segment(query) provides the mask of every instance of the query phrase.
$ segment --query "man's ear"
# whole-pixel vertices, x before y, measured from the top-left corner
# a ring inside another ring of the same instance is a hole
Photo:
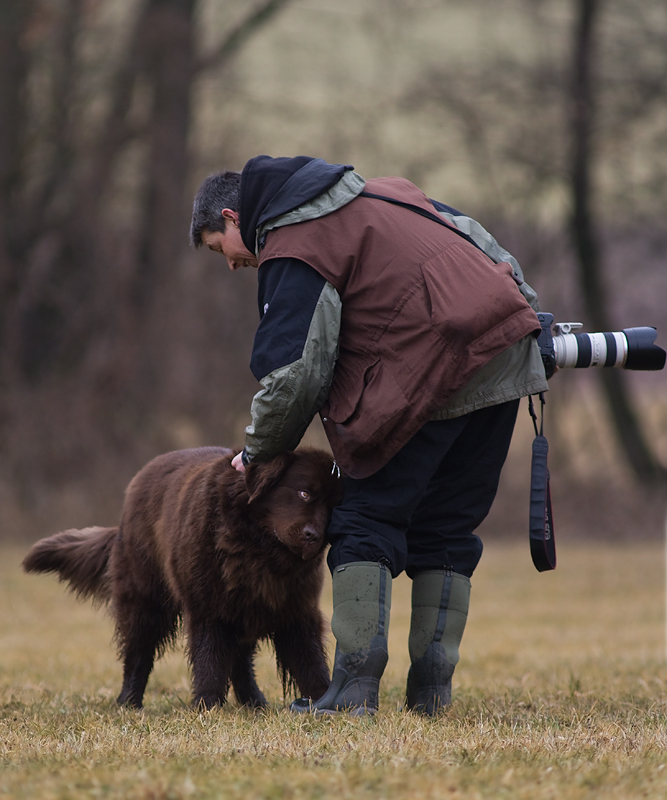
[[[223,208],[221,214],[225,222],[230,221],[236,226],[238,227],[239,223],[239,213],[228,208]]]
[[[284,452],[266,462],[250,462],[245,468],[245,480],[249,496],[248,503],[252,503],[265,494],[279,482],[292,462],[294,455],[290,452]]]

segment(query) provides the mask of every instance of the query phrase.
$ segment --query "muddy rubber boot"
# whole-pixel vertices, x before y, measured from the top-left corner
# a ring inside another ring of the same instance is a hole
[[[332,575],[334,608],[331,627],[337,643],[331,684],[325,694],[317,700],[299,699],[292,703],[291,710],[297,712],[311,712],[320,715],[346,711],[355,716],[374,714],[378,709],[379,683],[388,659],[387,638],[391,599],[391,573],[385,565],[373,562],[352,562],[335,568]]]
[[[409,636],[409,649],[411,665],[408,675],[406,695],[408,708],[428,716],[435,716],[451,703],[452,674],[459,659],[459,647],[463,634],[468,614],[470,591],[470,579],[450,570],[435,570],[418,573],[413,580],[411,626]]]

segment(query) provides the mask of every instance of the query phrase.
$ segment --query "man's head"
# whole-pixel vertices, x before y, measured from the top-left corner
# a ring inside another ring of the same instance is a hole
[[[222,210],[226,208],[239,213],[239,191],[241,176],[239,172],[227,171],[211,175],[203,181],[194,199],[190,235],[192,245],[196,248],[203,246],[202,233],[206,230],[213,232],[225,232],[226,222],[222,215]]]
[[[242,266],[257,266],[256,256],[246,249],[241,237],[239,226],[239,192],[241,173],[228,171],[209,176],[201,185],[194,200],[190,234],[191,243],[197,248],[203,245],[225,256],[230,268],[234,270]]]

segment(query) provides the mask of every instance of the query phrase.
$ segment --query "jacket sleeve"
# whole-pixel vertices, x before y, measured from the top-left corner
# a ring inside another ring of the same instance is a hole
[[[327,398],[337,357],[341,314],[341,301],[336,289],[307,264],[291,257],[267,261],[260,267],[258,296],[261,321],[255,338],[250,368],[261,385],[251,404],[251,424],[246,428],[244,461],[267,460],[285,450],[295,449],[308,426]]]

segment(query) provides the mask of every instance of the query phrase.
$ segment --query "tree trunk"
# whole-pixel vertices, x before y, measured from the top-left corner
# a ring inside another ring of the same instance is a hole
[[[188,133],[194,60],[193,17],[196,0],[150,0],[145,16],[144,38],[146,74],[152,97],[152,105],[147,134],[146,184],[144,190],[139,258],[133,301],[140,307],[149,302],[149,294],[160,273],[172,272],[187,243],[187,229],[184,212],[185,188],[188,164]]]
[[[22,150],[26,124],[25,92],[29,63],[29,58],[24,43],[26,29],[35,5],[34,0],[3,0],[0,4],[0,302],[5,311],[8,307],[9,295],[15,293],[17,276],[17,260],[16,243],[13,233],[13,224],[16,216],[14,203],[21,177]],[[0,345],[4,338],[4,324],[0,324]]]
[[[572,204],[571,228],[578,266],[580,283],[589,320],[594,330],[609,331],[614,328],[608,311],[607,291],[603,278],[603,256],[595,219],[594,194],[592,179],[594,157],[593,134],[594,130],[596,90],[594,77],[596,30],[601,5],[599,0],[579,0],[574,42],[570,123],[572,147],[571,178]],[[644,438],[628,393],[624,373],[614,369],[601,369],[599,374],[619,442],[636,477],[640,482],[654,484],[667,480],[667,470],[660,465]]]

